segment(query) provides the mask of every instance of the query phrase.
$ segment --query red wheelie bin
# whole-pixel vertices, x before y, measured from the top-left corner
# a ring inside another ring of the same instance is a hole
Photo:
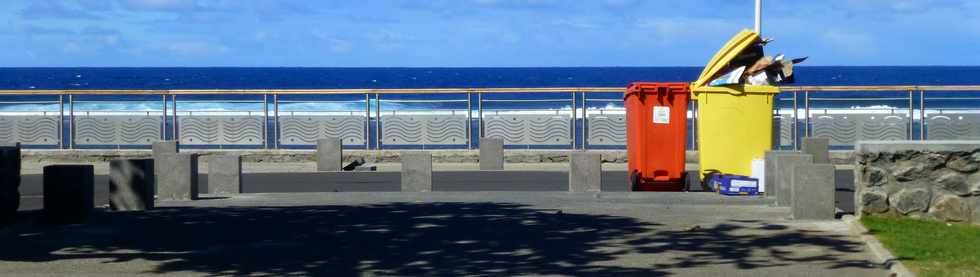
[[[685,186],[685,160],[688,104],[689,100],[689,83],[660,83],[639,82],[630,84],[623,97],[626,111],[628,168],[631,191],[682,191]]]

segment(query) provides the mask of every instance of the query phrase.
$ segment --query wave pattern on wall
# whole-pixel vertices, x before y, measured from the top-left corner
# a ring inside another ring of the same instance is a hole
[[[57,145],[59,141],[58,136],[59,116],[0,116],[0,141],[5,142],[19,142],[24,145]]]
[[[365,120],[364,116],[347,116],[343,115],[333,116],[284,116],[280,115],[279,121],[281,128],[281,136],[280,143],[288,145],[315,145],[318,139],[330,137],[341,138],[344,145],[364,145],[365,141],[364,134],[364,126]]]
[[[382,118],[382,144],[399,145],[463,145],[467,144],[466,127],[466,115],[384,115]]]
[[[74,143],[82,145],[149,145],[161,138],[161,116],[75,116],[75,136]]]
[[[263,116],[184,116],[178,118],[178,131],[181,143],[191,145],[259,145],[263,144],[262,133]]]
[[[570,144],[570,117],[566,115],[489,115],[484,117],[485,130],[485,136],[503,138],[506,144],[515,145],[563,145]]]
[[[908,136],[908,117],[905,115],[883,114],[824,114],[813,116],[813,128],[812,133],[813,137],[822,137],[829,138],[832,145],[851,145],[860,140],[905,140]]]
[[[945,113],[941,114],[927,116],[926,125],[926,138],[930,140],[976,140],[980,139],[980,114],[965,114]]]
[[[626,146],[626,128],[625,115],[606,115],[598,114],[594,115],[590,114],[587,121],[588,129],[588,142],[590,145],[605,146]]]

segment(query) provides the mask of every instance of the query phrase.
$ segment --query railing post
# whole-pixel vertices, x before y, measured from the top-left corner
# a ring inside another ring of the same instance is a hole
[[[274,117],[273,122],[274,130],[273,135],[274,133],[274,149],[280,149],[281,145],[280,138],[281,128],[279,118],[279,96],[276,92],[273,95],[273,105],[274,113],[273,111]]]
[[[914,96],[914,90],[909,88],[908,93],[908,102],[909,106],[908,117],[908,128],[907,139],[910,140],[914,139],[913,133],[914,121],[914,101],[913,103]]]
[[[569,132],[571,142],[570,143],[570,149],[576,149],[576,133],[577,135],[576,128],[577,114],[576,95],[575,91],[570,92],[571,98],[571,123]]]
[[[484,129],[484,123],[483,110],[482,97],[483,93],[482,92],[478,92],[477,96],[478,104],[478,120],[479,134],[479,138],[481,138],[485,136]]]
[[[64,130],[64,94],[59,94],[59,110],[58,133],[58,149],[65,149]]]
[[[379,93],[375,93],[375,103],[376,107],[375,114],[376,115],[375,122],[375,140],[376,150],[382,150],[381,139],[381,102]]]
[[[466,95],[467,99],[466,103],[467,105],[467,118],[466,122],[467,144],[467,149],[473,150],[472,127],[472,102],[471,104],[472,93],[468,91]]]
[[[167,117],[167,101],[166,94],[161,94],[161,104],[162,102],[161,116],[160,137],[161,141],[166,141],[167,139],[166,133],[167,131],[167,125],[166,121]]]
[[[177,107],[178,105],[176,95],[175,93],[172,97],[173,110],[172,117],[172,136],[173,140],[178,142],[178,148],[180,144],[179,142],[180,140],[178,129],[178,117],[177,113],[178,109]]]
[[[74,130],[74,107],[73,94],[68,94],[69,116],[69,128],[68,143],[69,149],[74,149],[74,139],[75,135]]]
[[[696,140],[698,129],[697,130],[698,115],[698,111],[699,107],[697,104],[697,102],[690,98],[688,104],[689,109],[688,110],[692,111],[691,117],[691,121],[690,132],[690,142],[692,150],[697,150],[697,145]],[[685,146],[685,151],[687,148]]]
[[[268,117],[269,113],[268,108],[268,94],[263,94],[263,109],[262,126],[263,148],[267,150],[269,149],[269,142],[268,121]]]
[[[926,117],[925,94],[925,90],[920,90],[920,118],[919,126],[920,126],[919,133],[920,131],[920,140],[927,140],[926,131]]]
[[[809,137],[810,135],[810,106],[809,91],[804,90],[804,105],[805,107],[804,112],[805,120],[804,133],[804,137]]]
[[[587,92],[583,91],[581,92],[582,98],[582,125],[581,129],[582,143],[582,149],[587,151],[588,147],[588,132],[592,132],[588,128],[588,101]]]
[[[365,150],[370,150],[370,122],[371,118],[370,109],[370,96],[368,93],[364,93],[365,101],[365,118],[363,132],[363,138],[365,146]]]
[[[798,109],[798,91],[793,91],[793,125],[792,123],[793,129],[793,150],[799,150],[799,129],[798,122],[799,124]]]

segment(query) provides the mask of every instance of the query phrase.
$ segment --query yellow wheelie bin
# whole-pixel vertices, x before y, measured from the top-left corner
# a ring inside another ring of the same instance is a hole
[[[697,128],[699,159],[701,175],[711,172],[748,176],[752,174],[751,164],[754,159],[763,159],[765,151],[770,150],[772,146],[772,129],[774,96],[781,92],[777,86],[742,85],[708,86],[710,82],[728,68],[730,63],[749,47],[760,42],[760,36],[756,33],[745,29],[737,34],[718,51],[703,70],[698,80],[692,83],[691,88],[692,97],[697,103]]]

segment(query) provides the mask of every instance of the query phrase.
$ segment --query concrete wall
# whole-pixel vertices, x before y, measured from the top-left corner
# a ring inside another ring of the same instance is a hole
[[[881,215],[907,217],[950,222],[969,222],[980,225],[980,145],[979,141],[867,141],[858,143],[855,158],[855,205],[857,215]]]

